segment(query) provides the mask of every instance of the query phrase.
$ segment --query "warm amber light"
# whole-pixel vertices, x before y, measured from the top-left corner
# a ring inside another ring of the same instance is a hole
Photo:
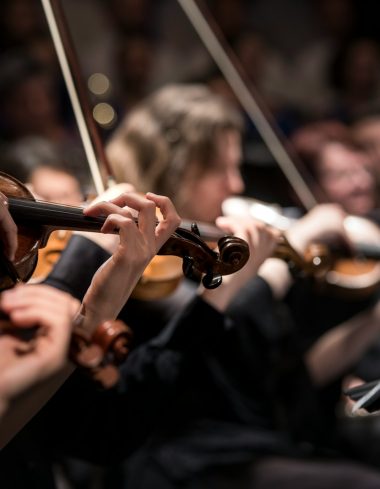
[[[108,77],[102,73],[94,73],[89,77],[88,82],[88,87],[90,91],[94,94],[98,96],[103,96],[109,91],[110,87],[110,82]]]
[[[98,103],[93,110],[93,116],[97,123],[103,127],[108,128],[112,127],[115,123],[117,118],[115,111],[111,105],[107,103]]]

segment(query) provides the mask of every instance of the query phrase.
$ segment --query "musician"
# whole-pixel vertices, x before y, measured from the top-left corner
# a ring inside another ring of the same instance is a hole
[[[107,154],[116,180],[120,182],[129,182],[140,191],[150,190],[163,193],[172,199],[182,218],[214,223],[215,219],[222,214],[221,204],[226,197],[243,192],[244,185],[240,172],[240,166],[242,158],[241,141],[241,133],[243,126],[240,113],[218,96],[213,96],[207,88],[201,85],[172,85],[159,90],[134,109],[122,122],[107,145]]]
[[[358,138],[354,138],[348,126],[336,120],[326,120],[308,124],[298,130],[293,136],[292,141],[296,150],[312,176],[314,188],[325,202],[334,202],[340,204],[348,214],[368,219],[370,223],[358,227],[356,239],[377,245],[380,239],[378,226],[371,223],[379,224],[377,183],[373,157],[368,148]],[[294,288],[288,299],[296,313],[296,321],[300,330],[304,330],[303,324],[310,316],[309,327],[311,337],[305,338],[306,342],[312,342],[321,331],[321,324],[328,328],[340,321],[348,318],[355,312],[366,307],[377,298],[376,278],[374,273],[374,291],[352,300],[348,297],[337,298],[328,293],[318,297],[305,293],[306,287]],[[374,346],[361,361],[357,371],[360,377],[370,380],[377,378],[380,372],[380,366],[377,360],[380,345]],[[299,303],[304,303],[304,310],[299,307]]]
[[[201,85],[178,84],[164,87],[155,92],[126,116],[107,145],[107,154],[117,180],[132,183],[139,191],[150,189],[167,194],[174,202],[181,216],[192,220],[214,223],[216,217],[222,214],[222,206],[224,199],[243,192],[244,186],[240,171],[242,155],[241,143],[242,125],[239,113],[223,99]],[[314,173],[321,171],[331,187],[326,190],[326,202],[336,202],[347,212],[364,215],[375,204],[375,188],[373,179],[365,166],[368,162],[368,155],[360,149],[345,142],[348,137],[348,130],[340,124],[331,124],[317,131],[319,145],[312,148],[326,152],[327,161],[323,169],[316,168]],[[314,341],[320,332],[320,324],[326,321],[321,311],[334,311],[333,315],[327,312],[328,327],[338,324],[357,312],[369,306],[371,299],[365,298],[354,303],[350,300],[324,297],[319,302],[309,290],[310,286],[300,281],[301,290],[308,290],[308,299],[295,300],[296,319],[300,326],[300,334],[306,335],[304,324],[311,310],[316,335],[310,341]],[[342,186],[336,181],[334,164],[330,157],[338,158],[343,171],[337,176],[347,182]],[[309,306],[300,320],[300,305],[307,301]],[[326,144],[334,137],[340,144]],[[349,178],[353,171],[359,176],[355,179]],[[294,293],[289,300],[293,302]]]
[[[97,463],[113,463],[134,451],[127,463],[128,471],[127,487],[200,487],[223,483],[228,487],[270,487],[275,481],[301,488],[312,481],[319,487],[334,487],[342,482],[348,487],[369,487],[378,482],[378,475],[353,463],[317,462],[312,457],[317,455],[309,450],[311,440],[303,429],[302,417],[306,415],[314,430],[326,429],[321,422],[318,387],[327,384],[349,366],[378,334],[378,308],[343,325],[308,351],[303,360],[297,351],[284,352],[283,339],[279,337],[275,298],[284,294],[292,279],[285,264],[276,260],[259,271],[261,278],[251,281],[262,261],[272,253],[277,237],[265,226],[248,225],[234,220],[219,220],[218,224],[229,232],[240,233],[256,250],[245,269],[226,278],[220,289],[204,291],[154,339],[135,347],[123,367],[121,390],[105,398],[86,388],[84,400],[77,396],[84,385],[71,386],[70,395],[77,392],[75,407],[65,404],[66,412],[77,416],[71,422],[79,432],[75,434],[76,455]],[[319,215],[309,216],[293,230],[294,245],[303,246],[315,237],[316,223],[329,222],[330,232],[337,229],[342,216],[338,210],[335,215],[336,220],[327,221],[325,211],[330,217],[334,215],[331,208],[315,210]],[[61,450],[71,445],[64,435],[74,428],[63,419],[55,442]],[[62,391],[49,407],[56,410],[69,394]],[[95,417],[102,420],[94,433],[90,429]],[[230,303],[230,319],[224,318],[221,314]],[[311,401],[305,412],[303,397]],[[268,338],[269,327],[275,335],[275,340]],[[345,356],[340,355],[343,344],[346,348]],[[238,296],[238,302],[231,303],[234,296]]]
[[[85,211],[87,215],[108,216],[102,228],[103,232],[113,232],[117,227],[120,241],[113,255],[95,274],[79,309],[79,302],[67,294],[46,285],[23,285],[2,293],[0,308],[9,315],[16,329],[38,324],[43,334],[37,336],[32,348],[28,349],[26,344],[7,333],[0,336],[0,348],[2,352],[0,383],[0,403],[3,417],[1,422],[0,443],[2,448],[41,407],[54,393],[73,371],[73,366],[67,362],[68,341],[71,335],[71,325],[75,317],[80,314],[82,328],[90,334],[103,321],[115,318],[135,286],[140,275],[151,258],[164,243],[178,225],[179,219],[169,199],[152,194],[144,197],[129,193],[120,196],[106,203],[95,204]],[[2,487],[24,487],[28,480],[28,472],[34,473],[33,463],[40,470],[39,461],[46,466],[39,453],[29,454],[28,448],[33,439],[21,434],[3,450],[0,458]],[[7,210],[6,197],[2,196],[0,207],[0,219],[5,252],[9,259],[14,259],[17,243],[16,228]],[[44,470],[36,476],[42,476],[41,484],[52,484],[51,475]],[[161,209],[163,217],[157,227],[155,213],[156,206]],[[138,210],[138,227],[132,218],[131,209]],[[22,347],[24,354],[19,353]]]
[[[79,165],[78,152],[71,146],[65,148],[42,137],[26,137],[10,144],[5,148],[0,166],[0,170],[16,178],[29,187],[35,197],[41,200],[69,205],[82,205],[88,188],[82,165]]]
[[[351,137],[348,127],[336,121],[326,121],[307,125],[295,132],[292,139],[296,150],[312,176],[316,189],[320,191],[325,202],[335,202],[341,205],[347,213],[360,216],[368,216],[377,206],[377,185],[374,166],[372,157],[365,147]]]
[[[251,238],[257,233],[269,232],[267,228],[253,223],[217,220],[227,231],[245,235],[254,246],[255,265],[226,279],[221,289],[202,292],[202,298],[189,303],[163,331],[156,339],[140,341],[123,368],[124,389],[121,396],[113,399],[118,407],[106,409],[115,416],[107,420],[109,428],[117,420],[119,436],[111,448],[105,438],[100,448],[94,440],[89,453],[77,453],[82,457],[102,463],[112,455],[120,459],[146,441],[146,445],[128,461],[128,487],[174,487],[181,483],[198,485],[216,464],[216,481],[231,469],[231,487],[235,487],[239,480],[237,473],[246,462],[244,473],[248,478],[252,460],[260,460],[267,455],[305,456],[293,443],[283,445],[282,438],[294,437],[320,447],[331,440],[322,439],[329,427],[324,423],[319,402],[319,386],[327,385],[351,367],[378,334],[377,323],[378,308],[344,323],[318,344],[301,348],[282,375],[272,377],[291,357],[283,349],[285,339],[277,316],[279,303],[293,282],[286,265],[278,260],[267,260],[259,271],[259,278],[254,278],[259,265],[273,251],[273,242]],[[161,107],[164,121],[171,120],[161,129],[157,111],[151,119],[145,117],[151,106],[141,106],[131,118],[138,114],[134,132],[116,134],[120,142],[125,141],[125,153],[115,150],[127,171],[127,161],[137,155],[144,155],[141,174],[157,185],[166,185],[163,175],[169,175],[172,182],[168,190],[173,192],[175,180],[180,187],[176,201],[187,217],[191,217],[191,195],[196,196],[194,214],[210,222],[221,209],[221,198],[243,188],[238,168],[240,151],[238,125],[221,124],[216,130],[222,109],[208,102],[224,104],[201,87],[193,87],[188,91],[177,86],[177,97],[163,97]],[[82,237],[75,237],[47,282],[80,295],[85,282],[74,278],[76,266],[86,248],[90,271],[108,253]],[[317,237],[327,237],[337,233],[342,237],[344,213],[333,206],[322,207],[309,214],[287,235],[300,253]],[[278,474],[276,461],[272,458],[255,465],[255,470],[269,485],[270,474],[276,474],[284,482],[299,476],[299,487],[304,487],[305,480],[318,480],[319,486],[332,487],[343,480],[342,465],[332,465],[333,474],[320,475],[324,480],[316,479],[320,466],[314,463],[289,462],[290,471]],[[367,476],[355,467],[349,477],[353,487],[358,487],[358,480]],[[134,413],[134,423],[120,423],[116,412]],[[302,422],[295,430],[294,419],[299,420],[315,420],[310,434]],[[223,312],[229,305],[227,325],[213,326],[226,320],[215,314],[215,308]],[[287,412],[285,426],[278,420],[276,410]],[[137,332],[145,323],[136,317],[132,325]],[[350,345],[347,356],[338,355],[343,344]],[[312,402],[307,406],[293,401],[300,396]],[[83,414],[94,397],[87,392],[87,400],[83,405]],[[178,110],[166,120],[165,115],[173,105]],[[155,173],[156,167],[167,169],[161,174]],[[201,119],[204,123],[196,124],[192,117]],[[215,184],[219,200],[212,194]],[[138,182],[137,163],[133,173]],[[203,205],[199,205],[200,195],[204,195]],[[220,137],[206,139],[207,134]],[[141,480],[142,466],[145,478]]]
[[[9,411],[20,410],[20,402],[17,402],[18,397],[28,391],[33,386],[46,380],[63,367],[66,359],[71,328],[71,322],[78,308],[78,302],[67,294],[46,286],[34,287],[19,286],[11,290],[5,291],[0,295],[0,309],[8,315],[15,329],[38,325],[44,330],[44,334],[36,336],[36,345],[28,350],[23,342],[8,331],[1,331],[0,336],[1,363],[0,372],[0,412],[2,439],[5,431],[9,430]],[[0,193],[0,235],[4,255],[8,260],[13,261],[17,247],[17,228],[8,211],[6,196]],[[33,411],[33,404],[27,407],[27,399],[24,398],[23,412],[20,416],[26,420],[32,413],[24,411]]]

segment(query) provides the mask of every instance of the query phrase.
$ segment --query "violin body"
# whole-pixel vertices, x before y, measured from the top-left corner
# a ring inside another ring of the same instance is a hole
[[[303,256],[299,256],[282,237],[276,250],[274,256],[285,260],[303,274],[314,278],[318,293],[332,294],[353,300],[360,300],[373,294],[380,285],[380,229],[376,224],[366,219],[355,216],[348,216],[345,220],[344,224],[346,232],[354,247],[353,253],[347,253],[347,250],[336,249],[323,243],[312,243]],[[233,197],[226,200],[223,205],[225,215],[251,217],[283,231],[287,229],[296,221],[281,214],[278,206],[272,206],[251,198]]]
[[[58,260],[62,252],[65,248],[72,235],[72,232],[67,230],[58,230],[52,232],[45,247],[39,248],[37,264],[29,281],[32,282],[39,282],[45,279],[49,274]]]
[[[354,216],[350,216],[345,219],[345,229],[349,238],[354,246],[354,253],[349,256],[345,256],[332,249],[332,264],[325,277],[324,282],[318,283],[319,287],[322,291],[329,292],[354,300],[356,299],[360,300],[371,295],[377,290],[380,285],[380,231],[378,226],[374,223],[361,217]]]
[[[38,256],[38,251],[41,245],[41,237],[38,230],[20,225],[18,227],[18,248],[17,248],[14,262],[11,264],[3,257],[1,265],[0,291],[10,287],[19,281],[27,281],[31,276],[37,264]],[[25,198],[34,200],[33,196],[26,186],[13,177],[0,172],[0,191],[8,197]]]
[[[143,274],[135,288],[132,294],[132,297],[142,300],[156,300],[167,296],[175,291],[183,277],[182,265],[182,261],[179,257],[173,256],[164,256],[156,255],[146,268]]]

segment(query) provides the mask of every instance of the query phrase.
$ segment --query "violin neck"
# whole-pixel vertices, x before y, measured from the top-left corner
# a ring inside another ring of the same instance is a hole
[[[14,220],[19,227],[24,225],[31,226],[31,224],[44,229],[47,235],[43,239],[45,242],[52,231],[59,230],[85,231],[94,232],[100,232],[106,218],[101,216],[97,217],[91,217],[83,215],[83,208],[41,201],[35,201],[30,199],[9,197],[8,200],[9,210]],[[221,230],[210,224],[196,223],[200,236],[204,241],[216,243],[221,237],[226,235]],[[189,231],[193,231],[194,222],[190,221],[181,221],[181,228]]]
[[[28,199],[8,197],[9,210],[14,220],[19,227],[24,224],[30,226],[33,222],[37,226],[45,227],[49,233],[55,230],[59,230],[63,229],[77,231],[86,231],[99,232],[106,218],[102,217],[90,217],[83,215],[83,208],[40,201],[35,201]]]

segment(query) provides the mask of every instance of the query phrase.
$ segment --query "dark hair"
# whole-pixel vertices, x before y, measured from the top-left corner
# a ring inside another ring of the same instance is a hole
[[[3,148],[0,164],[0,171],[4,172],[18,179],[23,183],[28,182],[33,172],[38,168],[45,167],[61,172],[67,173],[77,179],[81,187],[82,193],[88,184],[87,177],[85,173],[86,167],[80,164],[79,159],[81,155],[77,154],[75,148],[66,149],[42,137],[32,136],[19,139],[14,143],[9,144]]]

